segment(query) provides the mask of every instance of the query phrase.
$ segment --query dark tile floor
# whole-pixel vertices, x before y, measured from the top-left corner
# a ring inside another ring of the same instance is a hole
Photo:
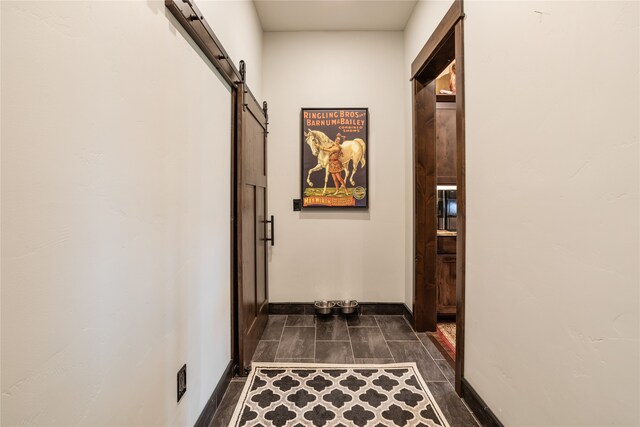
[[[453,388],[454,372],[447,361],[425,333],[415,333],[403,316],[363,316],[351,319],[336,316],[328,317],[317,317],[310,315],[272,315],[252,360],[260,362],[369,363],[415,362],[451,427],[477,426],[478,424],[463,401],[458,397]],[[210,426],[227,426],[244,384],[244,378],[234,378],[231,383]]]

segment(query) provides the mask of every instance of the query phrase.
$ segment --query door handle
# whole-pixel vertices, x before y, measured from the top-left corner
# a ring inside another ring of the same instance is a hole
[[[271,225],[271,234],[270,238],[266,238],[262,240],[266,241],[270,241],[271,242],[271,246],[274,246],[275,238],[275,220],[273,215],[269,216],[272,219],[263,221],[264,224],[270,223]]]

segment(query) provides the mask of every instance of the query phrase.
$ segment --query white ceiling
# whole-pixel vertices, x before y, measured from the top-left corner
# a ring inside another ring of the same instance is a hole
[[[258,15],[264,31],[400,31],[404,29],[417,0],[254,0]]]

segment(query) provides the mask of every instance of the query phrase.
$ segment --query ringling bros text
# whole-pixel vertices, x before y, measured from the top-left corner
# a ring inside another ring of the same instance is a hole
[[[361,132],[366,124],[366,112],[362,111],[338,110],[328,111],[304,111],[303,116],[304,124],[306,128],[327,127],[334,127],[343,132],[348,133],[356,133]]]

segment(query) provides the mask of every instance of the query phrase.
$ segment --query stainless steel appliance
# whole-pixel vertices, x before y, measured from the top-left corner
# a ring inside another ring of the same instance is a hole
[[[446,230],[453,231],[457,231],[457,190],[444,190],[445,196],[445,226]]]

